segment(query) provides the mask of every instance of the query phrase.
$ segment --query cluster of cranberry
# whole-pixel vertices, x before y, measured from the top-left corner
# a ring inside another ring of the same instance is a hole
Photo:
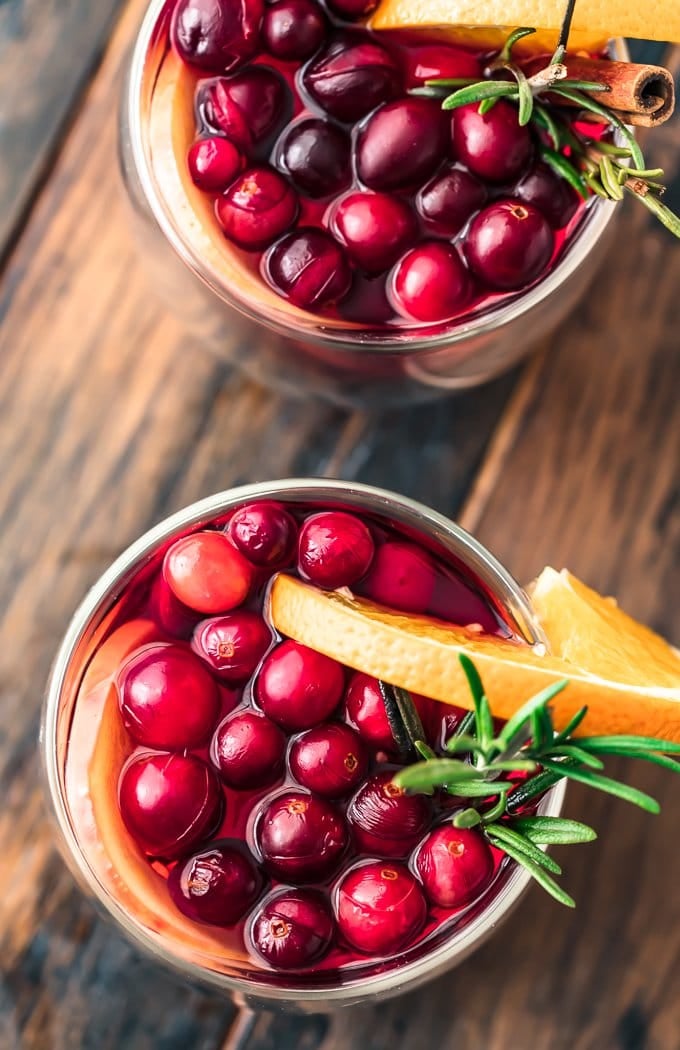
[[[215,217],[230,242],[258,254],[262,276],[280,294],[301,308],[322,313],[349,299],[363,281],[379,285],[386,305],[381,319],[437,323],[479,305],[486,297],[523,289],[546,271],[557,250],[555,231],[566,226],[577,210],[579,200],[571,188],[536,158],[531,132],[518,124],[516,107],[500,100],[484,115],[475,104],[446,115],[437,100],[408,94],[431,77],[481,77],[483,55],[448,45],[423,46],[421,38],[395,38],[346,23],[366,15],[373,5],[362,0],[329,0],[330,12],[314,0],[280,0],[265,7],[262,0],[178,0],[170,32],[174,49],[183,61],[211,77],[198,81],[195,99],[198,137],[187,157],[192,178],[200,189],[215,196]]]
[[[244,943],[262,960],[278,969],[294,969],[314,964],[336,949],[386,957],[411,945],[421,934],[434,907],[436,925],[481,894],[490,885],[496,865],[494,854],[481,833],[451,826],[449,796],[406,795],[391,782],[400,763],[379,683],[293,641],[276,639],[264,616],[267,580],[283,566],[321,587],[359,586],[365,594],[403,610],[426,611],[436,583],[436,561],[416,544],[375,530],[345,511],[314,511],[299,521],[280,503],[260,502],[239,507],[224,528],[204,529],[179,538],[167,550],[146,611],[159,624],[159,638],[129,655],[115,675],[121,720],[135,747],[120,776],[119,805],[125,825],[150,862],[166,874],[169,893],[177,909],[196,922],[227,928],[242,923]],[[460,715],[425,699],[416,698],[431,745],[439,747]]]

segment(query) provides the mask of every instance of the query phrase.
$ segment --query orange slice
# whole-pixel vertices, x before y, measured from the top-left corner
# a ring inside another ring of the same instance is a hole
[[[478,634],[425,617],[401,614],[339,592],[328,593],[286,575],[276,577],[270,593],[270,616],[277,631],[350,667],[429,698],[465,708],[472,707],[471,694],[457,656],[464,651],[476,662],[494,714],[507,720],[532,694],[565,677],[571,684],[552,703],[556,724],[561,727],[585,703],[590,710],[582,729],[587,734],[630,733],[654,736],[680,742],[680,657],[668,644],[573,578],[547,570],[534,587],[539,617],[544,609],[546,634],[552,644],[551,627],[555,630],[555,651],[547,654],[540,648]],[[567,611],[565,630],[554,629],[563,605]]]

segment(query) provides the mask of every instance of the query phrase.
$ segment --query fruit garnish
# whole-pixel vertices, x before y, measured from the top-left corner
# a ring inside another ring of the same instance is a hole
[[[554,652],[487,635],[419,615],[395,612],[345,592],[326,592],[282,573],[274,579],[269,596],[269,614],[276,629],[291,640],[365,674],[426,697],[470,710],[472,704],[466,679],[457,657],[461,651],[474,658],[485,680],[489,699],[496,716],[509,720],[522,705],[527,695],[568,678],[571,686],[554,701],[555,724],[561,731],[584,704],[589,708],[588,733],[645,733],[680,742],[680,655],[665,641],[572,577],[546,570],[534,586],[539,622],[545,609],[544,629],[551,649],[555,632]],[[563,607],[569,625],[566,631],[555,627]]]

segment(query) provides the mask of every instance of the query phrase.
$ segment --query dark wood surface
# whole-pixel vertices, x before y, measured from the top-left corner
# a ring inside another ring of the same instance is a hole
[[[399,489],[463,520],[523,580],[548,563],[568,566],[678,643],[678,539],[680,249],[640,208],[623,207],[616,246],[582,307],[523,369],[459,400],[374,418],[317,405],[292,403],[243,380],[191,342],[154,299],[129,237],[115,164],[115,104],[124,57],[144,3],[133,0],[109,35],[118,2],[5,0],[0,5],[0,257],[7,261],[0,278],[0,510],[3,555],[0,561],[0,784],[0,1048],[23,1050],[528,1050],[677,1050],[680,1045],[680,852],[677,846],[678,787],[655,770],[625,770],[661,798],[665,809],[655,820],[608,799],[570,790],[568,812],[598,825],[601,842],[564,855],[567,882],[581,904],[571,915],[534,890],[506,926],[463,967],[417,993],[374,1008],[352,1009],[331,1017],[248,1016],[217,995],[177,982],[129,947],[79,893],[56,853],[40,790],[36,739],[42,689],[59,639],[80,596],[119,551],[142,530],[192,499],[235,483],[294,474],[355,478]],[[649,139],[649,157],[677,175],[670,196],[680,198],[680,120]]]

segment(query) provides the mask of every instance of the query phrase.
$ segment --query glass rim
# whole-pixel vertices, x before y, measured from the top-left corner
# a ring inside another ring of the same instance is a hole
[[[376,330],[349,325],[331,318],[316,318],[299,310],[290,318],[284,306],[279,309],[261,304],[253,305],[234,288],[225,284],[217,270],[206,265],[188,244],[165,201],[156,180],[145,143],[142,100],[144,80],[157,26],[169,0],[150,0],[134,44],[124,91],[123,104],[132,161],[143,195],[160,230],[184,265],[221,300],[244,316],[289,338],[310,340],[348,353],[375,352],[407,356],[449,348],[472,337],[485,336],[532,310],[560,288],[580,266],[589,252],[604,234],[615,213],[616,204],[594,196],[588,203],[585,214],[556,266],[532,287],[468,319],[454,319],[444,330],[429,334],[422,325],[405,326],[397,332]],[[612,43],[614,58],[627,58],[626,43],[618,37]]]
[[[465,561],[499,599],[529,642],[547,643],[523,589],[489,551],[469,533],[443,515],[414,500],[374,486],[337,480],[294,478],[235,487],[193,503],[162,520],[129,545],[93,585],[71,619],[53,663],[42,712],[40,737],[43,773],[51,814],[55,818],[64,858],[104,912],[142,950],[175,971],[258,1002],[279,1002],[348,1004],[405,987],[412,988],[463,959],[488,936],[513,907],[532,881],[530,874],[519,865],[509,872],[503,886],[468,924],[450,934],[442,944],[409,963],[370,977],[356,976],[334,986],[309,988],[303,983],[278,988],[272,983],[224,974],[167,949],[161,934],[146,928],[140,920],[130,915],[98,878],[80,844],[70,816],[69,805],[60,774],[64,761],[57,750],[58,722],[68,678],[80,645],[97,625],[121,587],[164,542],[183,529],[209,522],[232,507],[251,499],[280,499],[284,501],[336,501],[391,518],[422,530],[460,557],[465,551]],[[545,814],[557,816],[561,812],[566,786],[563,780],[546,794]]]

